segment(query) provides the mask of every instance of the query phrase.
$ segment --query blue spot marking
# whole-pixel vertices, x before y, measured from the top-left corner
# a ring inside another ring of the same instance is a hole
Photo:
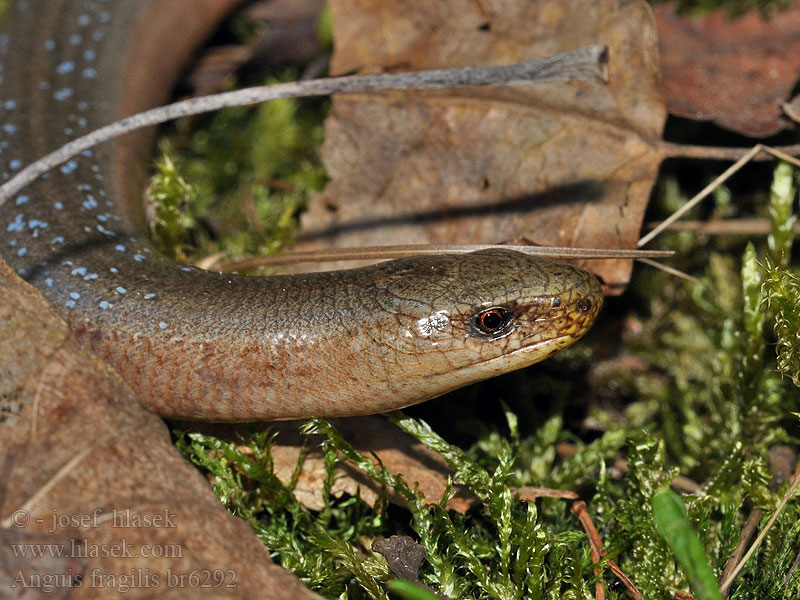
[[[17,240],[15,239],[11,239],[13,240],[10,240],[8,245],[11,247],[16,247],[17,243]]]
[[[147,300],[153,299],[156,298],[156,294],[154,293],[149,293],[144,295],[144,299]]]
[[[72,34],[69,38],[69,42],[74,46],[78,46],[82,44],[83,42],[83,38],[81,35],[77,34]]]
[[[21,195],[16,198],[15,203],[18,206],[22,205],[28,202],[29,201],[29,197],[25,195]]]
[[[89,109],[89,103],[85,101],[80,101],[78,104],[78,109],[82,111],[85,111]]]
[[[7,134],[12,134],[16,133],[17,129],[15,125],[8,123],[9,124],[4,124],[2,127],[3,132]]]
[[[38,86],[40,90],[49,90],[51,87],[50,83],[47,81],[42,80],[38,82]]]
[[[62,101],[70,98],[73,94],[73,90],[70,88],[63,88],[53,93],[54,99],[58,101]]]
[[[77,292],[70,292],[69,294],[70,298],[74,300],[78,300],[80,298],[80,294]]]
[[[63,244],[65,240],[63,236],[56,236],[51,242],[51,244]]]
[[[98,204],[96,200],[93,195],[88,195],[87,198],[82,204],[85,209],[90,210],[94,209],[98,207]]]
[[[48,287],[53,287],[53,279],[51,278],[47,278],[45,281],[45,285]]]
[[[24,218],[24,214],[18,214],[13,222],[9,223],[7,227],[7,232],[18,232],[23,231],[25,227]]]
[[[75,306],[76,305],[74,300],[69,300],[64,304],[69,308],[74,308]]]
[[[19,159],[14,159],[9,162],[9,168],[12,170],[17,170],[21,168],[22,167],[22,163]]]
[[[84,226],[83,229],[85,233],[92,233],[92,229],[90,227],[86,226]]]
[[[159,329],[165,330],[167,327],[167,323],[162,321],[158,323],[158,326],[161,328]]]
[[[107,222],[108,220],[108,215],[106,214],[98,214],[97,216],[96,214],[96,219],[102,222]]]
[[[109,308],[112,305],[107,301],[104,300],[99,302],[99,307],[104,310]]]
[[[38,229],[45,229],[48,227],[48,223],[37,219],[33,219],[28,222],[28,227],[33,230]]]
[[[94,50],[90,49],[89,49],[84,52],[83,57],[85,61],[91,62],[95,60],[97,56],[97,54]]]
[[[17,255],[20,257],[24,257],[27,253],[27,248],[23,248],[25,247],[21,248],[17,251]]]
[[[89,67],[85,69],[84,69],[82,73],[82,76],[87,79],[96,79],[98,75],[97,70],[93,68]]]
[[[116,292],[122,295],[123,295],[127,293],[127,289],[123,287],[120,286],[116,288]]]
[[[56,47],[56,43],[53,39],[49,39],[44,42],[44,48],[49,51],[53,51]]]
[[[81,155],[87,157],[92,157],[93,155],[93,151],[88,149],[81,152]]]
[[[108,11],[101,11],[98,15],[98,20],[102,23],[108,23],[111,21],[112,17],[110,12]]]
[[[59,210],[63,210],[64,208],[64,206],[62,202],[58,201],[56,201],[53,205],[55,209]]]
[[[85,267],[77,267],[71,271],[71,274],[74,275],[84,276],[87,272],[87,268]]]
[[[65,75],[72,72],[75,67],[75,63],[71,61],[66,61],[59,64],[56,68],[56,73],[60,75]]]
[[[114,267],[109,268],[110,272],[115,273],[115,274],[119,273],[119,272],[118,268]]]
[[[141,254],[135,254],[134,256],[134,260],[138,261],[136,262],[141,262],[145,260],[145,256]]]
[[[91,18],[90,15],[86,14],[82,14],[78,16],[77,21],[78,25],[82,27],[88,26],[91,22]]]
[[[73,172],[77,169],[78,165],[76,161],[71,160],[60,166],[60,169],[63,174],[68,174]]]
[[[8,100],[3,103],[3,107],[7,110],[12,110],[16,108],[16,102],[13,100]]]
[[[95,280],[99,277],[97,273],[88,273],[84,278],[85,281]]]
[[[119,252],[124,252],[126,251],[126,247],[124,246],[125,245],[119,244],[115,246],[115,250]]]
[[[97,30],[92,33],[92,39],[95,41],[99,42],[104,40],[105,38],[105,32],[101,30]]]

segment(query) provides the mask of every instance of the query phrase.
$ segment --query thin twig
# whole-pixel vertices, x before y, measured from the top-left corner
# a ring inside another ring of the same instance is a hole
[[[793,574],[794,572],[800,564],[800,552],[798,552],[790,568],[787,572],[786,576],[784,580],[784,589],[783,593],[785,595]]]
[[[800,161],[789,153],[800,153],[800,145],[778,148],[774,148],[760,144],[756,144],[733,164],[704,188],[684,205],[659,225],[639,240],[636,246],[641,248],[682,216],[715,190],[721,184],[737,172],[747,163],[763,152],[770,154],[780,159],[791,163],[800,166]],[[703,158],[711,158],[710,156],[697,154],[696,157]],[[679,154],[674,156],[689,156]],[[679,148],[679,145],[674,145]]]
[[[448,253],[466,253],[480,250],[499,249],[512,250],[526,254],[558,259],[646,258],[666,258],[674,255],[673,251],[659,251],[624,249],[606,249],[486,244],[459,245],[443,244],[434,245],[424,244],[417,245],[373,246],[338,248],[294,252],[263,257],[250,257],[221,264],[216,268],[224,272],[250,269],[262,266],[270,266],[302,262],[337,261],[384,259],[392,259],[413,256]]]
[[[404,73],[338,77],[299,81],[267,86],[254,87],[185,100],[136,114],[96,130],[74,140],[27,166],[0,187],[0,207],[10,197],[42,174],[76,156],[82,152],[126,133],[186,116],[194,115],[234,106],[250,105],[280,98],[317,96],[338,93],[360,93],[399,89],[425,89],[461,86],[478,86],[519,82],[547,82],[583,79],[607,80],[607,49],[603,46],[593,45],[545,59],[498,66],[465,67]]]
[[[593,559],[596,564],[600,560],[598,559],[607,557],[607,552],[586,508],[585,502],[581,501],[576,501],[572,506],[570,510],[578,519],[585,531],[589,540]],[[643,596],[639,591],[634,584],[613,560],[608,559],[607,562],[608,567],[628,590],[635,600],[643,600]],[[595,560],[595,552],[598,556]]]
[[[571,511],[578,519],[581,523],[589,539],[592,561],[595,566],[593,570],[597,580],[595,583],[595,600],[605,600],[605,585],[601,575],[602,571],[599,565],[601,558],[601,553],[602,543],[596,530],[587,512],[585,502],[581,501],[577,501],[571,506]]]
[[[694,220],[674,222],[666,228],[671,231],[681,231],[714,236],[734,236],[738,235],[757,236],[766,236],[772,232],[772,225],[771,220],[764,218],[744,218],[740,219],[717,219],[709,221],[700,221]],[[649,230],[654,229],[659,223],[645,223],[644,229]],[[794,232],[800,235],[800,222],[794,225]]]
[[[699,285],[707,285],[699,279],[684,272],[664,264],[645,258],[639,258],[638,261],[642,263],[664,271],[672,275],[689,281]]]
[[[740,560],[750,539],[755,531],[761,518],[762,513],[761,509],[756,508],[749,514],[740,534],[740,540],[736,547],[726,562],[720,577],[723,581],[727,580]],[[726,590],[723,596],[726,598],[730,590]]]
[[[692,158],[710,160],[737,160],[749,153],[752,149],[732,147],[719,147],[672,143],[657,139],[654,144],[663,154],[664,158]],[[769,147],[759,144],[761,151],[751,159],[755,161],[768,160],[770,154],[792,162],[795,155],[800,155],[800,144],[774,147]]]
[[[730,177],[735,173],[754,156],[762,151],[762,145],[758,144],[716,178],[691,199],[682,207],[676,211],[666,219],[662,223],[640,239],[636,246],[642,247],[658,235],[672,223],[677,220],[715,190],[719,185]]]
[[[580,496],[575,492],[571,491],[531,486],[522,486],[513,490],[520,501],[532,502],[539,498],[543,497],[576,500]]]

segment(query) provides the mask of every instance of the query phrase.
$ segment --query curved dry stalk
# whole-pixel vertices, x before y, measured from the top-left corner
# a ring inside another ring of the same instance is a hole
[[[460,86],[478,86],[519,82],[548,82],[568,80],[593,79],[607,80],[607,47],[594,45],[544,59],[497,66],[464,67],[402,73],[326,78],[247,88],[235,91],[193,98],[138,113],[96,130],[65,144],[55,151],[25,167],[0,187],[0,207],[11,196],[44,173],[86,150],[127,133],[186,116],[194,115],[230,107],[255,104],[281,98],[318,96],[339,93],[370,92],[394,89],[425,89]]]

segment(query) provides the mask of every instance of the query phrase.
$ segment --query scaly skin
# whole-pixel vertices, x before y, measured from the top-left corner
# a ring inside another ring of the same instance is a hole
[[[70,162],[31,185],[0,209],[0,253],[18,273],[37,286],[63,315],[81,341],[112,364],[151,410],[169,417],[232,421],[368,414],[406,406],[495,375],[532,364],[573,343],[589,329],[603,303],[600,285],[581,269],[508,251],[402,259],[371,267],[328,273],[260,278],[216,274],[173,264],[159,257],[142,237],[141,175],[151,136],[134,135]],[[0,170],[5,181],[17,169],[78,135],[161,102],[191,52],[236,0],[30,0],[11,4],[0,43]]]

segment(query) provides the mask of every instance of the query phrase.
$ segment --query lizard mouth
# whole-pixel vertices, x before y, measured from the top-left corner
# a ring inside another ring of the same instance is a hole
[[[552,338],[519,348],[503,355],[475,363],[469,368],[485,370],[487,378],[497,374],[535,364],[547,358],[558,351],[567,347],[580,338],[571,334]]]

